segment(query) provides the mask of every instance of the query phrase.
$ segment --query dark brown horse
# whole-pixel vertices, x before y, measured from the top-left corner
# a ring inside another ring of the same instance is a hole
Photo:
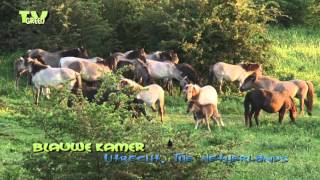
[[[253,90],[247,93],[245,97],[244,103],[245,113],[245,125],[251,127],[252,125],[252,117],[253,113],[254,115],[255,120],[258,127],[259,123],[258,117],[261,110],[262,109],[267,112],[270,113],[274,113],[279,112],[279,122],[282,124],[283,119],[286,112],[289,111],[290,113],[290,117],[292,122],[296,122],[295,121],[297,114],[297,110],[293,98],[291,98],[287,92],[283,92],[281,93],[276,91],[272,91],[260,89],[258,90]]]
[[[140,59],[145,63],[146,63],[146,56],[147,56],[145,51],[144,48],[141,48],[139,49],[128,51],[119,56],[119,53],[118,56],[120,57],[120,61],[122,58],[129,59],[135,59],[139,58]]]

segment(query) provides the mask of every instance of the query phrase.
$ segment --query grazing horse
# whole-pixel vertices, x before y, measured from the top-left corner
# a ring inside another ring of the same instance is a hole
[[[223,121],[222,123],[221,117],[219,113],[216,105],[210,104],[204,105],[200,105],[197,101],[193,100],[192,99],[189,103],[187,110],[187,113],[192,112],[194,113],[195,127],[195,129],[197,129],[200,119],[202,119],[204,118],[207,125],[209,131],[211,131],[210,126],[209,118],[210,120],[210,118],[214,120],[217,124],[219,127],[220,125],[224,126]]]
[[[181,63],[183,64],[176,64],[176,68],[177,67],[179,71],[181,71],[183,77],[187,77],[188,83],[199,84],[201,84],[202,79],[201,79],[199,74],[191,65],[186,63]],[[171,80],[167,81],[166,87],[168,87],[169,93],[170,91],[172,95],[172,93],[173,85]],[[180,86],[180,95],[183,90],[183,87]]]
[[[121,92],[118,90],[107,90],[103,92],[101,97],[99,99],[95,99],[97,98],[96,96],[98,93],[100,89],[100,82],[94,83],[98,85],[96,86],[88,86],[89,85],[84,82],[82,88],[82,94],[89,102],[93,103],[93,102],[99,105],[100,105],[109,100],[110,96],[113,94],[117,95],[117,94]],[[131,115],[135,118],[140,117],[141,113],[145,116],[147,120],[150,120],[150,118],[146,113],[145,107],[143,106],[144,102],[145,101],[135,98],[131,101],[128,101],[126,105],[126,109],[133,112],[133,115]],[[122,102],[114,102],[115,108],[116,111],[120,106]],[[130,94],[125,94],[128,95]]]
[[[80,48],[76,48],[68,50],[59,51],[55,52],[49,52],[42,49],[36,49],[28,50],[26,56],[32,58],[32,59],[36,59],[44,64],[49,65],[52,67],[59,67],[60,58],[65,57],[71,56],[74,57],[88,58],[88,55],[87,50],[82,47]]]
[[[175,64],[178,64],[179,63],[179,59],[177,53],[176,53],[172,50],[168,51],[157,51],[147,55],[146,58],[149,59],[160,61],[169,61]]]
[[[64,68],[69,68],[81,74],[82,79],[90,82],[100,80],[100,79],[104,74],[109,73],[113,71],[117,65],[118,61],[119,61],[117,57],[112,56],[107,59],[102,61],[92,62],[86,59],[71,57],[69,57],[61,58],[61,67]]]
[[[279,123],[282,124],[283,119],[286,112],[289,111],[290,113],[290,117],[292,122],[295,122],[295,120],[297,116],[297,111],[293,98],[289,96],[289,95],[286,91],[280,92],[260,89],[258,90],[253,90],[247,93],[245,97],[244,103],[245,113],[245,125],[251,127],[252,125],[252,116],[254,113],[255,122],[256,120],[256,125],[259,126],[259,122],[258,117],[261,110],[262,109],[265,111],[269,113],[274,113],[279,112]]]
[[[156,106],[158,106],[158,112],[160,116],[161,122],[163,122],[164,110],[164,92],[162,88],[158,85],[156,84],[152,84],[144,87],[140,85],[134,81],[129,79],[123,78],[122,78],[118,85],[119,89],[123,89],[122,88],[127,86],[131,88],[133,91],[138,93],[136,97],[137,100],[141,100],[145,103],[150,107],[151,107],[153,111],[156,111]]]
[[[148,68],[146,64],[142,60],[138,59],[129,60],[127,59],[121,59],[118,64],[117,69],[120,69],[126,66],[130,67],[129,71],[125,71],[122,75],[127,78],[136,81],[136,82],[145,86],[147,85],[154,84],[154,80],[151,77],[149,71],[148,73]]]
[[[229,64],[222,62],[220,62],[210,66],[209,71],[209,81],[213,81],[214,77],[219,83],[219,92],[222,92],[222,87],[223,81],[224,79],[232,82],[235,81],[239,81],[239,88],[240,88],[245,79],[251,74],[255,72],[263,73],[262,72],[262,66],[263,65],[250,63],[246,64],[241,63],[236,65]]]
[[[153,79],[175,79],[179,81],[181,87],[184,87],[187,83],[186,78],[188,77],[184,77],[183,78],[182,73],[176,66],[176,65],[170,62],[161,62],[153,60],[147,59],[147,63],[146,63],[148,71]]]
[[[53,68],[48,65],[41,64],[41,63],[30,58],[29,58],[25,61],[25,65],[32,76],[32,81],[36,89],[35,104],[38,105],[39,101],[40,92],[42,88],[47,88],[51,87],[59,89],[64,87],[66,86],[68,90],[73,91],[71,92],[77,93],[82,87],[82,83],[80,74],[76,72],[71,69],[65,68]]]
[[[305,103],[307,107],[307,111],[309,115],[312,115],[313,104],[314,98],[314,88],[312,83],[308,81],[298,80],[282,81],[266,76],[258,75],[254,72],[253,74],[247,77],[244,82],[240,88],[240,91],[246,91],[252,89],[252,88],[257,89],[265,89],[271,91],[276,91],[281,92],[286,91],[289,93],[290,97],[294,98],[295,97],[299,99],[300,103],[300,113],[304,115],[304,105]]]

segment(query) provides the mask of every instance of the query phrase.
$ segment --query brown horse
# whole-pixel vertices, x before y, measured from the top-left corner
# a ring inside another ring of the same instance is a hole
[[[261,109],[269,113],[274,113],[279,112],[279,122],[282,124],[283,119],[286,112],[289,111],[290,113],[290,117],[292,122],[296,122],[295,121],[297,115],[297,111],[293,98],[290,97],[286,91],[282,92],[282,93],[274,91],[262,90],[252,90],[246,94],[244,102],[245,114],[245,125],[251,127],[252,125],[252,116],[254,113],[255,120],[258,127],[259,123],[258,117]],[[251,105],[251,110],[250,108]]]
[[[247,77],[244,82],[240,88],[240,91],[246,91],[252,89],[250,88],[259,89],[264,89],[272,91],[276,91],[280,92],[287,91],[292,98],[296,97],[299,99],[300,103],[300,113],[303,114],[304,112],[304,105],[305,103],[307,107],[307,111],[309,115],[312,115],[312,111],[314,98],[314,88],[312,83],[308,81],[298,80],[282,81],[266,76],[258,75],[254,72],[253,74]]]

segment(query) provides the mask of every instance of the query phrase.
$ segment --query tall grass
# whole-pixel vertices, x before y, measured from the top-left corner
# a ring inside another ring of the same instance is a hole
[[[269,74],[279,78],[283,80],[292,79],[299,79],[308,80],[312,81],[317,89],[319,88],[320,74],[320,39],[319,41],[320,34],[320,30],[316,29],[310,29],[306,28],[298,27],[287,29],[274,27],[269,29],[269,38],[273,41],[272,50],[271,60],[273,68],[269,70]]]
[[[200,164],[195,171],[202,176],[188,178],[193,179],[316,179],[320,176],[319,167],[320,135],[319,106],[318,102],[313,116],[298,117],[296,125],[291,125],[287,117],[281,127],[277,122],[278,115],[262,113],[260,117],[261,127],[244,128],[243,117],[243,96],[230,93],[219,97],[219,110],[226,125],[225,128],[212,127],[212,133],[207,132],[205,125],[201,125],[198,130],[194,130],[192,114],[186,114],[186,104],[182,96],[166,96],[166,111],[164,124],[160,125],[158,116],[154,112],[148,111],[156,119],[152,122],[144,121],[140,125],[144,127],[143,131],[136,132],[132,136],[138,139],[144,137],[148,145],[161,145],[161,150],[171,153],[181,152],[193,155],[209,153],[207,154],[246,155],[289,156],[289,163],[244,163],[226,164],[222,163]],[[45,142],[44,132],[34,122],[30,122],[32,115],[23,112],[26,106],[33,107],[31,88],[22,88],[18,91],[14,90],[13,60],[21,54],[17,53],[9,55],[0,56],[0,150],[0,179],[15,179],[29,177],[22,175],[30,173],[22,166],[24,154],[29,154],[32,142]],[[271,59],[272,65],[265,70],[267,74],[283,80],[295,78],[313,81],[319,93],[320,67],[320,44],[319,40],[320,30],[312,30],[299,27],[288,29],[273,27],[269,29],[269,38],[273,41]],[[167,139],[172,139],[174,145],[172,149],[166,149]],[[189,165],[176,165],[177,172],[183,166]],[[60,119],[58,120],[69,122],[71,119]],[[50,101],[44,102],[50,108]],[[152,137],[152,131],[156,132]]]

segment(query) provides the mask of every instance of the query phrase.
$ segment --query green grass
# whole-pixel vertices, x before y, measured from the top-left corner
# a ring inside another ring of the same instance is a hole
[[[199,130],[194,130],[194,124],[191,114],[186,114],[186,105],[182,97],[166,97],[166,114],[161,137],[162,143],[166,143],[169,138],[173,138],[174,146],[171,152],[184,152],[192,155],[203,154],[226,154],[243,155],[288,156],[289,163],[252,163],[237,162],[233,164],[218,163],[202,164],[200,170],[203,177],[211,178],[228,179],[318,179],[320,166],[320,120],[319,103],[315,105],[313,116],[298,117],[296,125],[290,124],[287,116],[282,126],[278,124],[277,114],[262,113],[260,117],[261,127],[244,128],[243,117],[242,96],[233,95],[220,97],[219,109],[226,126],[225,128],[211,127],[213,132],[209,133],[204,125],[200,125]],[[14,81],[12,67],[12,62],[20,53],[0,57],[0,64],[1,70],[0,85],[0,179],[16,179],[28,173],[22,166],[24,154],[31,151],[32,143],[46,140],[43,131],[28,119],[29,115],[22,112],[24,106],[32,106],[32,92],[22,84],[19,91],[14,91]],[[295,78],[313,81],[319,93],[320,67],[318,60],[320,56],[320,46],[319,41],[320,31],[297,28],[288,29],[270,28],[269,38],[273,40],[272,48],[274,52],[271,58],[273,65],[273,69],[268,69],[268,74],[281,79]],[[154,113],[150,111],[148,112],[155,117]]]

